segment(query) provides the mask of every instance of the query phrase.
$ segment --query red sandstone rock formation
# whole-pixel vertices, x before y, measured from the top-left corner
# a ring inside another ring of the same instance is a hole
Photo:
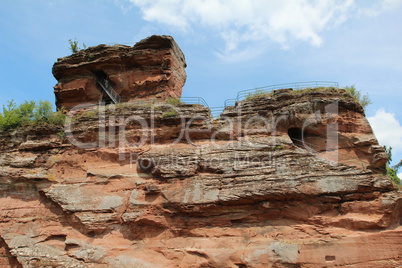
[[[100,45],[77,52],[67,57],[61,58],[53,65],[53,74],[59,83],[54,87],[57,107],[69,109],[80,103],[92,103],[97,104],[101,99],[101,88],[96,84],[97,77],[107,77],[111,85],[118,94],[123,97],[123,101],[128,101],[154,98],[163,100],[169,97],[180,98],[186,78],[185,68],[186,64],[184,55],[172,37],[154,35],[136,43],[133,47],[121,45],[108,46]]]
[[[329,89],[314,92],[294,91],[290,89],[278,90],[269,96],[254,97],[252,101],[243,101],[232,107],[228,107],[223,113],[224,123],[229,118],[233,118],[233,123],[240,126],[234,135],[240,136],[260,133],[264,135],[278,134],[290,137],[297,146],[308,149],[327,159],[365,168],[384,170],[387,158],[383,147],[379,145],[365,116],[363,108],[357,103],[343,90],[327,88]]]
[[[20,264],[25,267],[311,267],[396,267],[402,264],[402,228],[400,224],[402,209],[402,195],[395,190],[389,178],[379,172],[385,159],[359,105],[340,89],[321,92],[284,92],[240,102],[224,111],[220,119],[212,120],[208,109],[199,105],[187,105],[150,107],[130,105],[78,113],[63,137],[58,128],[39,126],[0,134],[0,170],[1,190],[0,231],[1,263],[7,267]],[[331,141],[326,127],[337,124],[338,147],[326,146],[324,141]],[[312,148],[297,142],[297,129],[301,129]],[[320,148],[346,153],[337,163],[329,152]],[[338,114],[328,104],[338,103]],[[128,122],[124,118],[136,118]]]

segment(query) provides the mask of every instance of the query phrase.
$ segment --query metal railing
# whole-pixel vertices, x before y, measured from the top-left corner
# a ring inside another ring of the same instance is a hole
[[[220,116],[220,115],[223,111],[225,107],[221,106],[219,107],[210,107],[210,109],[211,113],[214,118]]]
[[[183,97],[179,99],[181,103],[188,104],[202,105],[203,106],[210,109],[212,115],[215,117],[219,116],[225,107],[221,106],[222,107],[209,107],[208,103],[203,98],[199,97]],[[169,104],[169,99],[165,100],[156,98],[151,98],[153,99],[133,100],[126,103],[130,106],[145,106],[158,105]],[[174,99],[176,98],[171,98]]]
[[[209,107],[207,103],[203,98],[199,97],[184,97],[180,98],[171,98],[171,103],[168,97],[168,99],[164,99],[156,98],[146,99],[132,100],[127,102],[128,105],[133,106],[148,106],[155,105],[172,104],[177,105],[175,104],[176,100],[180,100],[177,104],[181,103],[188,104],[195,104],[202,105],[206,107]]]
[[[100,86],[103,90],[115,104],[121,102],[122,98],[121,97],[113,88],[110,84],[110,82],[106,79],[102,79],[98,78],[96,81]]]
[[[149,106],[155,104],[160,104],[165,103],[165,101],[161,99],[151,98],[153,99],[147,99],[133,100],[126,102],[131,106]]]
[[[195,104],[202,105],[211,109],[211,114],[215,117],[219,116],[226,107],[235,105],[236,102],[245,99],[252,94],[258,93],[267,94],[271,93],[274,90],[287,88],[291,88],[296,90],[303,89],[311,87],[333,87],[338,88],[338,82],[322,81],[309,81],[307,82],[299,82],[293,83],[277,84],[250,89],[244,90],[238,92],[236,98],[232,99],[228,99],[224,101],[224,106],[218,107],[209,107],[208,103],[204,99],[200,97],[184,97],[180,98],[180,102],[187,104]],[[115,103],[121,102],[123,100],[121,96],[113,89],[107,79],[97,79],[97,82],[106,93],[112,100]],[[129,101],[130,105],[145,106],[154,104],[158,104],[169,103],[161,99],[154,98],[152,99],[148,99],[132,101]]]
[[[206,107],[210,107],[209,106],[205,100],[203,98],[199,97],[184,97],[180,98],[180,101],[187,104],[197,104],[202,105]]]
[[[239,91],[235,99],[227,99],[224,103],[225,107],[230,106],[232,106],[238,101],[246,99],[249,96],[253,94],[258,93],[268,94],[272,92],[274,90],[280,89],[291,88],[295,90],[298,90],[312,87],[333,87],[338,88],[339,86],[337,82],[325,81],[310,81],[306,82],[300,82],[280,84],[277,84],[261,87]]]

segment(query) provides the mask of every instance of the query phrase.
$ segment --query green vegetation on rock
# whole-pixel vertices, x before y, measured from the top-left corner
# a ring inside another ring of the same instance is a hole
[[[162,113],[161,118],[165,119],[166,118],[174,117],[178,115],[178,112],[174,109],[172,108]]]
[[[371,105],[371,101],[369,98],[368,94],[363,95],[360,91],[356,89],[355,85],[350,85],[352,86],[346,86],[344,89],[351,97],[365,109],[370,103]],[[291,94],[299,94],[311,92],[323,92],[334,91],[338,90],[338,88],[332,87],[310,87],[306,88],[296,90],[290,91],[288,92]],[[250,101],[258,98],[267,97],[272,95],[272,93],[273,92],[260,89],[253,92],[248,93],[246,96],[245,100]]]
[[[306,88],[299,89],[295,90],[292,90],[287,93],[292,94],[301,94],[311,92],[318,92],[333,91],[338,89],[334,87],[308,87]],[[248,101],[258,98],[267,97],[272,96],[273,92],[274,91],[269,91],[260,89],[255,91],[247,94],[245,99]]]
[[[176,106],[183,103],[181,102],[180,98],[167,98],[165,102],[166,104],[170,104],[171,105]]]
[[[290,93],[295,94],[299,94],[311,92],[322,92],[335,91],[338,89],[334,87],[308,87],[306,88],[300,89],[291,91]]]
[[[400,178],[397,175],[398,170],[399,168],[402,164],[402,159],[396,166],[392,167],[390,167],[390,164],[392,160],[392,147],[383,146],[388,156],[388,161],[386,165],[386,172],[387,176],[389,176],[394,184],[399,185],[401,184]]]
[[[253,92],[248,93],[246,96],[245,100],[248,101],[253,100],[257,98],[267,97],[273,94],[268,91],[264,90],[259,89],[261,90],[257,90]]]
[[[53,112],[52,106],[49,101],[39,101],[38,105],[35,101],[26,101],[18,106],[16,104],[13,100],[9,101],[7,105],[3,105],[3,110],[0,114],[0,130],[7,130],[17,128],[22,126],[40,124],[63,125],[65,120],[65,116],[62,111]]]
[[[75,53],[81,50],[81,47],[80,49],[79,44],[77,40],[75,39],[76,40],[69,39],[68,41],[70,46],[69,47],[70,51],[73,53]],[[83,48],[86,49],[86,46],[84,42],[83,44]]]
[[[355,88],[355,85],[350,85],[352,86],[347,86],[344,88],[349,95],[357,102],[365,109],[370,103],[371,105],[371,101],[369,98],[368,94],[364,95],[362,95],[360,91]]]

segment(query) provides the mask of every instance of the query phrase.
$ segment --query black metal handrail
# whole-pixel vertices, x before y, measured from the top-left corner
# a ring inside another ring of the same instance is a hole
[[[209,106],[205,100],[203,98],[199,97],[184,97],[180,98],[180,101],[187,104],[197,104],[202,105],[206,107],[210,107]]]
[[[223,107],[209,107],[208,103],[203,98],[199,97],[184,97],[180,98],[180,102],[187,104],[198,104],[210,108],[211,114],[215,117],[219,115],[226,107],[235,105],[237,101],[245,99],[251,94],[260,92],[268,94],[277,89],[290,88],[297,90],[312,87],[333,87],[338,88],[338,82],[322,81],[309,81],[307,82],[299,82],[293,83],[277,84],[250,89],[244,90],[238,92],[236,98],[230,99],[225,100]],[[114,103],[118,103],[123,100],[121,96],[114,90],[107,79],[97,79],[97,82],[106,93],[111,99]],[[140,106],[144,105],[161,104],[166,103],[166,100],[154,98],[153,99],[149,99],[133,101],[129,101],[130,104]]]
[[[146,99],[134,100],[128,102],[129,105],[136,106],[140,106],[157,105],[170,104],[169,99],[151,98],[150,99]],[[199,97],[184,97],[180,98],[169,98],[173,100],[179,100],[181,103],[188,104],[197,104],[202,105],[206,107],[209,107],[207,103],[203,98]],[[171,102],[174,103],[173,101]]]
[[[224,105],[225,108],[229,106],[235,106],[235,105],[238,100],[236,98],[234,99],[229,99],[225,100]]]
[[[220,116],[220,115],[223,111],[225,107],[221,106],[219,107],[210,107],[210,109],[211,113],[214,118]]]
[[[291,83],[277,84],[250,89],[244,90],[238,92],[236,98],[232,99],[227,99],[224,104],[225,106],[226,107],[233,104],[233,105],[238,101],[245,99],[251,94],[260,92],[262,93],[266,93],[266,94],[270,93],[274,90],[287,88],[291,88],[296,90],[303,89],[311,87],[333,87],[338,88],[339,86],[337,82],[325,81],[309,81],[305,82],[299,82]]]

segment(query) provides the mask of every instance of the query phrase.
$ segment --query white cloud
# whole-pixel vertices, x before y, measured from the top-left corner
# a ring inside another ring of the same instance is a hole
[[[391,146],[393,149],[393,153],[395,153],[402,150],[402,127],[399,121],[395,118],[395,114],[386,112],[384,109],[378,109],[373,117],[368,117],[368,119],[378,140],[381,145]]]
[[[145,20],[175,27],[190,34],[196,27],[206,27],[210,33],[218,34],[226,43],[225,52],[230,53],[238,49],[241,44],[268,40],[278,43],[285,49],[300,41],[309,43],[314,46],[320,46],[323,42],[320,33],[345,22],[349,17],[360,15],[372,16],[401,4],[402,0],[376,0],[372,1],[352,0],[327,0],[323,1],[313,0],[229,0],[128,0],[139,7]]]
[[[358,10],[358,14],[361,15],[372,16],[376,16],[385,11],[390,10],[396,8],[401,4],[401,0],[382,0],[380,1],[374,1],[368,6],[361,5],[359,9]]]

